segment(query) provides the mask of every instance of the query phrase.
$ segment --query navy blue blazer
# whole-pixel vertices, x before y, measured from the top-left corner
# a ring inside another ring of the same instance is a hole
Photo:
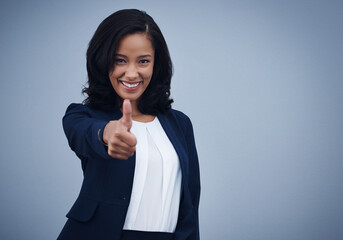
[[[62,240],[120,240],[121,234],[125,220],[132,189],[135,165],[135,155],[126,160],[121,160],[110,157],[107,152],[106,148],[99,140],[98,135],[102,136],[102,132],[108,121],[120,119],[122,114],[119,108],[111,113],[93,109],[85,105],[79,104],[70,104],[63,119],[63,126],[70,147],[80,159],[84,176],[79,196],[67,215],[68,219],[58,238]],[[175,232],[175,240],[199,240],[199,232],[198,213],[200,193],[200,180],[198,159],[191,121],[187,116],[179,111],[171,109],[165,113],[157,115],[159,121],[174,147],[178,155],[181,167],[182,177],[182,189],[178,220]]]

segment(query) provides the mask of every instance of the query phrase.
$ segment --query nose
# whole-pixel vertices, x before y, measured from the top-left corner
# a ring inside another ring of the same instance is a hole
[[[139,76],[138,71],[135,65],[136,64],[129,64],[128,68],[126,70],[125,75],[128,81],[129,80],[134,80]]]

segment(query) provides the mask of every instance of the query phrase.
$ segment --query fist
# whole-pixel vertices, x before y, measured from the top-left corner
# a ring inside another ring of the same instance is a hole
[[[123,102],[122,110],[123,114],[122,118],[118,120],[111,121],[105,126],[103,134],[103,140],[108,146],[108,155],[114,158],[125,160],[132,156],[136,150],[136,146],[137,142],[136,137],[130,131],[132,124],[132,110],[130,100],[126,99]]]

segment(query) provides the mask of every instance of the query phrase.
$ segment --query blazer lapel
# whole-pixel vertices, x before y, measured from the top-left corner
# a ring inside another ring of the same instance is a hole
[[[180,129],[175,125],[174,126],[165,114],[158,114],[157,116],[162,126],[173,146],[179,158],[181,168],[182,176],[182,180],[184,184],[188,181],[185,180],[188,179],[188,159],[186,151],[182,144],[183,136],[183,135]]]

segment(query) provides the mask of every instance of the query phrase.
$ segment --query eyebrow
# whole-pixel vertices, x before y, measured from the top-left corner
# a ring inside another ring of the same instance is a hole
[[[141,55],[137,57],[140,58],[153,57],[149,54],[144,54],[146,55]],[[126,55],[116,53],[115,56],[124,57],[122,58],[127,58],[127,56],[124,56]]]
[[[152,57],[150,54],[145,54],[147,55],[142,55],[137,58],[141,58]]]

